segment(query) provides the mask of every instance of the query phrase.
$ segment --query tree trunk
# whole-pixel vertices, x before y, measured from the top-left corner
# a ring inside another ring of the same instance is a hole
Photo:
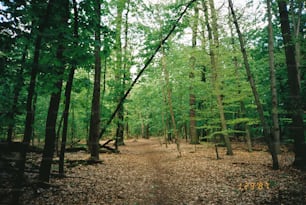
[[[168,105],[171,118],[173,134],[175,142],[177,146],[177,150],[179,154],[179,156],[181,156],[180,143],[179,137],[178,136],[177,129],[174,112],[173,110],[172,95],[172,94],[169,82],[169,73],[167,69],[166,61],[166,57],[164,47],[162,47],[162,67],[165,78],[166,98],[167,96],[166,100],[167,104]]]
[[[27,44],[24,49],[23,54],[22,52],[21,64],[16,77],[17,77],[15,86],[14,87],[14,95],[12,105],[12,107],[9,113],[9,118],[11,121],[8,126],[7,135],[7,142],[12,142],[12,137],[15,125],[15,116],[18,110],[17,109],[19,97],[20,92],[24,82],[24,76],[23,78],[24,72],[24,66],[26,61],[26,57],[28,50],[28,44]]]
[[[164,126],[164,137],[166,145],[167,148],[171,140],[169,137],[170,129],[171,131],[171,126],[168,122],[168,112],[167,106],[168,108],[167,97],[167,93],[166,89],[162,89],[163,99],[164,104],[162,114],[162,122]],[[164,59],[164,55],[162,52],[162,57],[161,62],[162,60],[162,72],[165,72],[164,69],[165,64]],[[166,88],[166,79],[164,76],[163,82],[160,83],[163,84],[164,82],[164,86],[161,87]]]
[[[212,24],[212,28],[211,29],[209,24],[207,10],[206,8],[206,21],[208,30],[209,42],[210,56],[212,71],[212,82],[214,89],[216,95],[218,108],[220,117],[221,124],[221,128],[223,133],[224,141],[227,148],[227,154],[229,155],[233,155],[231,144],[229,137],[227,133],[227,126],[224,111],[223,101],[221,93],[220,84],[219,73],[218,56],[219,41],[219,37],[216,12],[215,9],[214,5],[213,0],[209,0],[210,7],[211,11]]]
[[[275,70],[274,49],[274,41],[272,20],[271,7],[271,0],[266,0],[267,5],[268,23],[268,36],[269,42],[268,40],[269,53],[269,57],[270,77],[271,94],[272,98],[272,114],[273,128],[272,130],[273,142],[272,146],[274,146],[275,152],[279,154],[280,152],[280,130],[279,126],[278,107],[277,94],[276,83]]]
[[[190,89],[189,100],[189,114],[190,122],[189,126],[190,132],[190,143],[193,144],[199,144],[199,136],[197,135],[196,126],[196,98],[193,90],[193,86],[195,67],[195,63],[196,59],[193,55],[190,59],[191,65],[191,70],[189,76],[190,80],[190,84],[189,91]],[[199,10],[196,4],[194,8],[194,13],[192,29],[192,48],[196,48],[197,34],[198,28]]]
[[[91,155],[90,160],[95,161],[99,161],[99,140],[100,118],[100,93],[101,71],[101,58],[100,53],[101,43],[100,28],[101,6],[100,0],[95,0],[95,13],[96,11],[95,19],[96,23],[95,34],[95,68],[94,85],[92,102],[91,113],[90,127],[89,136],[89,147],[90,153]]]
[[[19,204],[19,199],[21,191],[21,185],[23,180],[23,176],[26,162],[27,153],[33,133],[33,123],[34,117],[33,102],[35,94],[36,81],[39,65],[40,52],[42,40],[42,35],[46,29],[47,23],[49,20],[50,14],[50,10],[53,2],[54,1],[50,0],[46,8],[45,14],[40,21],[37,36],[35,41],[34,48],[33,65],[30,74],[30,83],[28,89],[28,93],[26,105],[26,116],[24,133],[22,149],[20,153],[20,159],[17,164],[18,169],[18,173],[16,179],[14,187],[15,192],[11,204]]]
[[[290,91],[290,95],[288,100],[290,105],[289,110],[289,114],[291,115],[292,123],[290,128],[291,132],[291,136],[292,136],[294,140],[295,152],[295,160],[293,164],[296,167],[302,169],[306,169],[306,146],[304,136],[303,113],[303,103],[301,99],[301,93],[298,76],[298,70],[295,55],[295,46],[291,36],[289,20],[286,1],[282,0],[278,0],[278,4],[280,17],[281,29],[285,48],[286,64],[287,65],[288,81]]]
[[[65,68],[64,55],[63,55],[65,47],[63,42],[66,40],[62,40],[58,46],[56,56],[57,60],[62,64],[54,68],[55,70],[55,78],[57,78],[57,82],[54,83],[54,87],[57,89],[51,95],[50,103],[47,116],[45,134],[45,142],[42,159],[40,166],[39,173],[39,179],[45,182],[49,182],[50,175],[54,152],[55,145],[56,129],[56,124],[59,108],[61,96],[62,84],[63,81],[62,76],[64,74]],[[68,27],[69,11],[69,0],[59,1],[55,3],[54,7],[58,13],[60,20],[59,24],[61,23],[65,29]],[[64,38],[64,31],[61,31],[58,36],[58,39],[61,40]]]
[[[58,124],[56,133],[55,146],[55,152],[58,157],[60,155],[59,151],[60,153],[59,147],[60,133],[62,129],[62,127],[64,116],[64,112],[60,118],[60,120]]]
[[[39,62],[41,45],[42,41],[42,35],[46,29],[46,25],[49,20],[51,7],[54,2],[50,0],[47,6],[45,15],[42,20],[41,18],[41,23],[40,23],[37,36],[34,47],[33,66],[30,74],[31,78],[30,79],[30,83],[28,89],[28,93],[26,107],[26,119],[25,123],[24,136],[23,140],[24,148],[21,153],[21,159],[19,165],[19,170],[22,176],[24,171],[26,158],[26,154],[31,138],[33,134],[33,128],[32,130],[34,116],[33,105],[33,101],[35,93],[36,79],[39,67]]]
[[[237,18],[234,10],[232,1],[228,0],[229,5],[233,19],[239,39],[241,52],[243,56],[244,63],[248,79],[252,91],[259,116],[260,121],[263,127],[263,132],[265,139],[267,143],[272,157],[273,169],[279,169],[279,167],[277,155],[272,144],[272,139],[269,127],[265,120],[263,108],[259,98],[254,79],[252,75],[247,55],[242,35],[239,27]]]
[[[48,182],[49,180],[54,151],[55,147],[56,125],[57,116],[59,107],[61,94],[62,80],[60,80],[53,86],[57,88],[57,92],[56,93],[52,93],[51,96],[46,123],[45,136],[45,142],[42,159],[40,166],[39,173],[39,178],[41,181]],[[62,73],[60,70],[57,72],[57,76],[58,76],[62,75],[63,71]]]
[[[145,138],[145,123],[143,118],[142,117],[141,113],[139,113],[139,119],[141,119],[141,134],[142,138]]]
[[[161,114],[162,114],[162,124],[164,128],[164,132],[163,135],[164,133],[163,140],[164,138],[163,142],[164,141],[167,149],[168,145],[168,128],[165,118],[165,114],[164,109]],[[165,103],[167,102],[165,101],[164,101]],[[164,96],[165,98],[165,95]]]
[[[124,94],[125,86],[125,71],[123,65],[123,59],[122,44],[121,40],[122,28],[122,16],[125,5],[126,0],[119,0],[117,4],[117,8],[116,27],[115,47],[116,53],[116,75],[117,89],[116,87],[117,93],[117,97],[118,95],[117,102],[119,103],[121,99]],[[116,142],[115,142],[117,146],[124,145],[124,103],[122,103],[117,113],[117,121],[116,138]]]
[[[122,92],[121,96],[123,96],[125,89],[126,85],[126,81],[130,78],[129,71],[127,67],[128,65],[128,29],[129,31],[128,19],[130,3],[130,0],[126,0],[126,10],[124,28],[124,37],[123,56],[123,73],[122,88],[123,92]],[[129,135],[128,122],[124,123],[124,105],[123,103],[122,120],[122,127],[126,126],[126,136],[128,139]],[[120,144],[123,145],[124,145],[124,131],[123,129],[121,135],[122,140]],[[127,113],[126,114],[127,116]]]
[[[304,2],[302,1],[297,1],[298,6],[297,11],[297,18],[294,13],[295,9],[294,5],[295,1],[293,0],[291,0],[291,16],[293,28],[293,32],[295,41],[295,53],[296,63],[298,71],[298,77],[300,89],[301,89],[301,72],[300,68],[301,54],[301,46],[300,41],[301,43],[300,35],[301,19],[302,13],[304,6]]]
[[[246,134],[245,135],[245,139],[247,144],[247,148],[249,152],[253,152],[252,147],[250,131],[249,127],[247,123],[243,123],[244,129]],[[240,80],[238,76],[238,70],[239,66],[238,65],[238,61],[237,56],[233,56],[233,61],[235,68],[235,72],[236,80],[238,84],[238,92],[239,96],[241,92],[240,88],[241,86],[240,84]],[[233,30],[231,22],[231,17],[230,19],[231,14],[229,13],[229,24],[231,35],[231,42],[233,49],[233,53],[236,53],[235,44],[235,40],[233,32]],[[238,111],[238,117],[244,117],[246,116],[245,104],[244,104],[243,100],[240,100],[240,111]],[[230,10],[228,11],[230,12]],[[239,115],[240,112],[240,116]]]
[[[72,68],[71,66],[70,70],[65,90],[65,104],[63,114],[63,125],[62,136],[60,153],[59,160],[59,173],[60,175],[64,175],[64,163],[66,144],[67,138],[69,110],[70,105],[72,88],[74,75],[76,67],[76,63],[73,63]],[[77,4],[76,0],[73,0],[74,21],[74,43],[77,48],[78,42],[78,11]]]

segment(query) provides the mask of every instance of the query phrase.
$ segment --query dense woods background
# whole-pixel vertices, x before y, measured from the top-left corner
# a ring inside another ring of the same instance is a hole
[[[305,124],[306,120],[305,43],[305,2],[301,0],[218,1],[208,0],[177,1],[101,0],[84,1],[70,0],[12,0],[1,0],[0,5],[0,125],[1,151],[19,151],[17,186],[22,178],[30,145],[35,145],[43,149],[38,178],[42,181],[49,181],[53,158],[59,155],[59,173],[64,175],[65,148],[80,144],[90,152],[90,162],[99,162],[99,140],[111,139],[115,141],[114,151],[129,138],[162,137],[166,143],[175,142],[180,155],[180,141],[184,140],[193,144],[207,141],[226,148],[228,156],[236,153],[230,142],[243,140],[247,149],[251,152],[253,143],[264,141],[267,145],[272,158],[274,170],[279,168],[278,157],[282,145],[292,146],[295,154],[294,167],[301,169],[306,169]]]

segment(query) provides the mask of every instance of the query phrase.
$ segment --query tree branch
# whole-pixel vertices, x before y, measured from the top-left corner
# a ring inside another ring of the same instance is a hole
[[[162,46],[163,45],[164,45],[167,40],[171,35],[173,33],[179,22],[187,11],[188,9],[196,0],[192,0],[187,3],[185,8],[184,9],[179,15],[179,16],[170,30],[166,36],[162,39],[160,43],[157,47],[154,52],[146,61],[143,67],[137,75],[133,82],[132,83],[123,96],[120,100],[116,108],[109,119],[106,124],[102,129],[99,135],[99,138],[101,138],[105,132],[107,128],[110,124],[124,101],[127,97],[134,86],[138,81],[141,76],[147,68],[154,58],[155,56],[159,51]]]

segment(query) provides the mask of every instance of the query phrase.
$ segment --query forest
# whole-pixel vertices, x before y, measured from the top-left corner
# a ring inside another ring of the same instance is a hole
[[[196,204],[306,204],[306,53],[306,20],[305,1],[299,0],[137,0],[0,0],[0,204],[142,204],[147,205]]]

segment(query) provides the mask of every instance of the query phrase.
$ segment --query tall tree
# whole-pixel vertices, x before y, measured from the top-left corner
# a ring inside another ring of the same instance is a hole
[[[272,131],[273,139],[273,145],[276,152],[277,153],[281,152],[280,151],[280,129],[279,125],[278,108],[277,92],[276,85],[275,67],[274,52],[274,41],[273,30],[272,19],[271,4],[271,0],[266,0],[267,5],[268,25],[268,40],[269,57],[270,77],[270,83],[272,98],[272,113],[273,127]]]
[[[125,72],[123,64],[124,64],[123,59],[123,53],[121,37],[122,33],[123,19],[122,17],[125,6],[126,0],[118,0],[117,2],[117,6],[116,27],[115,47],[116,57],[116,81],[118,86],[117,87],[117,102],[120,102],[120,100],[124,93],[125,87]],[[117,119],[116,140],[116,147],[119,145],[124,145],[124,104],[123,102],[117,113]]]
[[[299,83],[298,70],[295,53],[295,46],[291,34],[289,17],[287,7],[287,1],[283,0],[278,0],[278,5],[280,17],[281,28],[285,50],[286,61],[288,77],[288,82],[290,90],[290,94],[288,98],[289,103],[289,113],[291,116],[292,121],[290,129],[291,130],[291,134],[294,140],[295,151],[295,159],[293,165],[298,168],[306,169],[306,147],[304,134],[303,113],[303,103],[301,99],[301,92]]]
[[[229,10],[229,17],[228,15],[229,21],[229,25],[231,37],[231,42],[233,53],[233,62],[235,69],[235,74],[236,78],[235,79],[238,85],[238,95],[242,96],[241,95],[241,82],[240,84],[241,79],[240,79],[238,74],[239,66],[238,59],[236,54],[236,50],[234,33],[232,23],[232,21],[230,9]],[[245,132],[245,138],[247,143],[248,151],[251,152],[252,152],[252,145],[250,131],[249,124],[248,126],[247,122],[244,122],[243,124]],[[237,117],[246,117],[246,110],[245,103],[242,98],[239,101],[240,107],[238,112]]]
[[[255,101],[255,102],[259,116],[260,121],[263,127],[263,132],[265,139],[267,143],[272,157],[273,169],[279,169],[279,167],[277,155],[273,145],[273,138],[271,138],[271,133],[268,125],[265,119],[264,114],[263,107],[260,101],[255,82],[250,67],[247,54],[245,47],[245,42],[244,44],[242,33],[241,33],[236,14],[231,0],[228,0],[228,2],[231,12],[236,30],[239,38],[240,48],[243,58],[244,64],[246,71],[249,83],[252,90]]]
[[[165,87],[166,91],[165,93],[166,95],[165,100],[168,106],[170,114],[171,120],[173,137],[177,146],[177,150],[179,154],[179,156],[181,156],[180,143],[179,137],[178,135],[177,128],[174,111],[173,109],[172,94],[170,85],[169,80],[169,73],[167,69],[166,60],[165,50],[163,46],[162,49],[162,67],[165,80]]]
[[[57,39],[59,43],[56,53],[56,60],[60,63],[57,65],[55,64],[53,69],[55,81],[53,85],[55,88],[51,94],[46,123],[45,134],[45,142],[42,159],[40,166],[39,173],[39,178],[40,180],[48,182],[50,177],[51,167],[53,159],[55,145],[56,129],[56,125],[59,108],[60,103],[62,86],[63,80],[63,76],[65,69],[65,63],[64,51],[66,48],[65,36],[65,32],[67,32],[69,15],[69,1],[55,0],[53,7],[55,13],[53,21],[54,25],[61,25],[58,34]]]
[[[17,190],[14,195],[12,202],[12,204],[18,204],[19,202],[20,193],[23,176],[25,168],[26,161],[28,148],[29,147],[31,138],[33,134],[33,130],[34,112],[34,106],[33,102],[34,100],[36,83],[36,79],[39,69],[39,61],[41,49],[43,34],[47,28],[50,17],[50,10],[52,6],[53,0],[50,0],[47,5],[45,9],[46,11],[44,15],[39,18],[38,29],[34,31],[38,33],[37,34],[34,45],[34,49],[33,62],[32,67],[30,73],[30,81],[29,86],[27,91],[28,91],[26,106],[26,116],[24,132],[23,141],[23,145],[22,149],[20,153],[20,159],[17,164],[18,168],[18,173],[16,179],[15,186],[15,190]]]
[[[211,15],[212,25],[211,27],[209,24],[208,18],[206,20],[208,32],[209,40],[209,44],[210,58],[212,70],[212,83],[216,94],[217,102],[220,118],[221,123],[221,127],[224,139],[227,149],[227,154],[229,155],[233,155],[233,153],[229,137],[227,133],[227,126],[224,112],[223,99],[223,98],[221,94],[220,82],[221,84],[220,78],[220,74],[218,62],[219,48],[219,35],[217,21],[217,17],[215,8],[213,0],[209,0],[210,11]],[[208,12],[206,8],[206,13]],[[205,17],[207,18],[207,13]]]
[[[123,78],[123,89],[124,91],[126,87],[126,83],[129,82],[130,78],[130,73],[128,69],[129,63],[128,64],[129,58],[128,53],[128,49],[129,41],[128,43],[129,29],[129,25],[128,20],[129,22],[130,4],[130,0],[126,0],[126,9],[124,27],[124,36],[123,55],[123,73],[124,71]],[[128,120],[124,120],[126,121],[125,126],[126,136],[128,139],[129,135],[129,129]],[[128,112],[126,112],[126,119],[128,119]],[[124,93],[123,91],[122,96]],[[122,139],[124,137],[123,135]],[[122,121],[124,121],[123,119]]]
[[[101,71],[101,58],[100,54],[101,44],[101,32],[100,28],[101,20],[101,4],[100,0],[95,0],[94,3],[95,13],[94,17],[95,23],[95,47],[94,45],[95,51],[95,63],[94,68],[95,72],[94,77],[94,83],[92,103],[91,110],[90,129],[89,134],[89,147],[90,153],[91,155],[90,160],[94,161],[98,161],[99,159],[99,140],[100,118],[100,93]]]
[[[194,71],[195,73],[195,64],[196,58],[192,55],[190,59],[191,64],[191,66],[190,64],[191,70],[189,76],[191,83],[189,90],[190,90],[189,99],[189,104],[190,108],[189,113],[190,118],[189,121],[189,127],[190,143],[193,144],[198,144],[199,142],[199,138],[197,134],[196,127],[196,97],[194,93],[193,83],[195,76]],[[195,5],[194,9],[194,13],[192,29],[192,48],[194,49],[196,48],[197,38],[198,27],[199,15],[199,9],[197,5]]]
[[[300,66],[302,57],[301,50],[301,31],[300,33],[301,27],[302,19],[301,19],[304,7],[305,7],[305,2],[301,0],[296,0],[298,1],[292,0],[290,0],[291,13],[291,17],[292,21],[293,32],[292,32],[295,44],[295,55],[298,72],[298,78],[300,87],[301,85],[301,70]]]
[[[63,116],[63,123],[62,136],[60,153],[59,164],[59,174],[64,175],[64,161],[66,145],[68,128],[68,121],[70,105],[72,88],[75,70],[76,70],[76,62],[72,62],[72,65],[69,72],[68,79],[66,84],[65,93],[64,107]],[[76,48],[78,44],[78,35],[79,37],[78,30],[78,21],[79,21],[77,4],[76,0],[73,0],[73,10],[74,16],[73,27],[73,31],[74,41],[73,46]]]

